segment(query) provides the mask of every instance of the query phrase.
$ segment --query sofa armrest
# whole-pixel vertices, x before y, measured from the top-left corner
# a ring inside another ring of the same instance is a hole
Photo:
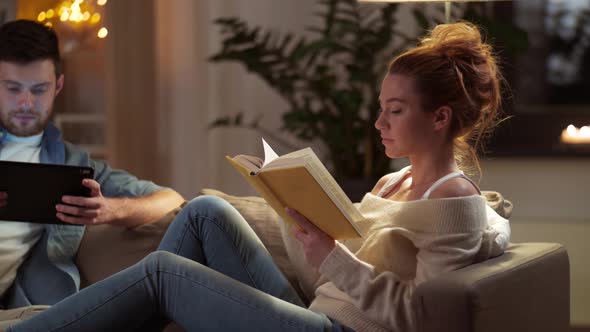
[[[416,315],[417,331],[423,332],[438,331],[512,332],[523,331],[550,332],[567,330],[569,323],[569,262],[566,250],[563,246],[553,243],[521,243],[510,245],[504,254],[498,257],[451,272],[423,283],[417,287],[412,299],[412,304]]]

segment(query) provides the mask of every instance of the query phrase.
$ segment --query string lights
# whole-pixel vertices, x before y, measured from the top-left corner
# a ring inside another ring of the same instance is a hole
[[[102,16],[95,6],[101,7],[105,5],[108,0],[78,0],[70,1],[66,0],[61,2],[55,7],[39,13],[37,17],[37,21],[44,23],[48,26],[56,28],[59,23],[60,27],[64,23],[68,23],[74,29],[89,29],[93,30],[98,38],[106,38],[108,34],[108,29],[101,24],[103,20]]]

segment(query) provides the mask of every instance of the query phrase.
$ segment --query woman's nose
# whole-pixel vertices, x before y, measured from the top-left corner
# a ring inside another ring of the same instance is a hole
[[[386,125],[386,121],[384,121],[383,117],[383,113],[384,112],[380,111],[374,125],[376,129],[382,129]]]

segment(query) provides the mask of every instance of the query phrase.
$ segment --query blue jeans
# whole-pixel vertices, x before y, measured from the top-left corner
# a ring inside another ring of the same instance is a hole
[[[124,331],[143,330],[147,323],[161,317],[174,321],[187,331],[214,330],[223,331],[352,331],[324,315],[305,309],[297,294],[273,262],[269,254],[248,224],[230,204],[219,198],[208,196],[201,196],[191,201],[179,214],[170,226],[157,252],[152,253],[138,263],[61,301],[42,313],[11,327],[8,331]]]

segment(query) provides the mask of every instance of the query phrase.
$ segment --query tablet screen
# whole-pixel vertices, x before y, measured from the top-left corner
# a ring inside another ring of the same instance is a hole
[[[57,219],[55,205],[61,203],[62,196],[66,195],[90,197],[90,190],[82,185],[82,179],[94,177],[94,170],[89,167],[47,164],[0,161],[0,190],[8,193],[7,205],[0,207],[0,221],[14,221],[44,223],[67,224]]]

